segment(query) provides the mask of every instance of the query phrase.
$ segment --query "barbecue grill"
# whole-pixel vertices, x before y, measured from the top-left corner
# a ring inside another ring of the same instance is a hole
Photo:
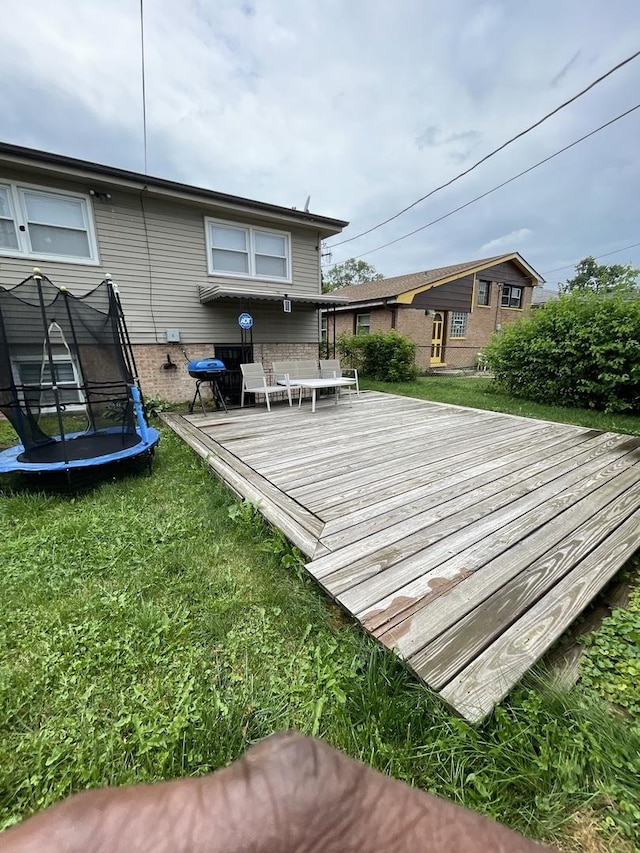
[[[196,400],[199,399],[203,411],[206,415],[206,411],[200,389],[201,383],[210,383],[212,394],[217,408],[222,407],[226,413],[227,409],[224,398],[218,383],[218,379],[225,373],[226,369],[224,362],[216,358],[203,358],[188,361],[187,369],[190,376],[196,380],[196,390],[192,401],[189,407],[189,413],[193,412]]]

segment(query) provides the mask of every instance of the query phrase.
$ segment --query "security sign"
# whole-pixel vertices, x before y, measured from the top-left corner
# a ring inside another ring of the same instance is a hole
[[[238,318],[238,323],[241,329],[247,330],[252,328],[253,324],[253,319],[250,314],[245,312],[240,314]]]

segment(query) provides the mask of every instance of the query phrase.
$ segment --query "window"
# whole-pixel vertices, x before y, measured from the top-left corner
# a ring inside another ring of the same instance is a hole
[[[291,281],[290,235],[284,232],[272,231],[210,219],[205,219],[208,257],[208,270],[210,274],[238,277]]]
[[[326,313],[322,313],[321,318],[321,341],[325,343],[328,339],[328,317]]]
[[[14,363],[14,378],[17,384],[23,387],[23,394],[30,406],[35,407],[40,407],[45,411],[53,411],[55,402],[52,386],[51,368],[47,360],[43,361],[42,356],[25,356]],[[59,390],[59,398],[62,405],[73,410],[81,409],[84,405],[84,400],[76,367],[67,355],[53,355],[55,380]]]
[[[479,280],[477,284],[477,304],[480,306],[489,306],[491,301],[491,282],[486,280]]]
[[[370,313],[365,313],[361,314],[356,314],[356,335],[364,335],[370,333]]]
[[[97,245],[92,217],[89,197],[73,193],[51,191],[37,187],[15,184],[0,184],[0,254],[66,261],[89,264],[98,264]]]
[[[522,308],[522,288],[511,285],[504,284],[502,285],[501,302],[501,307],[514,308]]]
[[[451,323],[450,338],[462,338],[466,336],[467,317],[467,313],[461,312],[452,312],[451,319]]]
[[[19,247],[14,214],[12,209],[10,187],[4,186],[0,186],[0,250],[18,250]]]

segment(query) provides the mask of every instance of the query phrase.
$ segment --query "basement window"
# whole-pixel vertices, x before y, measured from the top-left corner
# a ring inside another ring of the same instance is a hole
[[[356,335],[365,335],[370,334],[370,313],[362,313],[356,315]]]
[[[461,312],[452,312],[451,319],[451,323],[450,338],[463,338],[466,336],[467,320],[467,313]]]

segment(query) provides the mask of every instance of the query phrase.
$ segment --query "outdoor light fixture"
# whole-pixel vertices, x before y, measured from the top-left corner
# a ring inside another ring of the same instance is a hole
[[[111,195],[106,192],[93,189],[90,189],[88,193],[99,201],[106,201],[111,199]]]

